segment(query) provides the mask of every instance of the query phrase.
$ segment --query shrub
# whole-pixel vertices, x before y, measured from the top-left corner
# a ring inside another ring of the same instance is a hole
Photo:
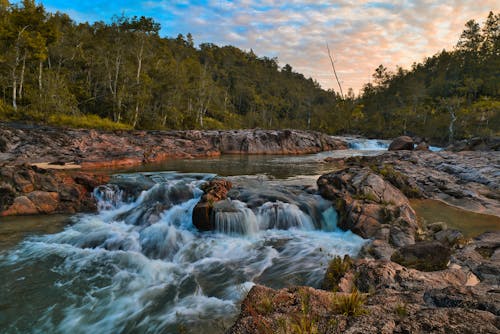
[[[333,309],[334,313],[341,314],[347,316],[351,316],[356,317],[369,312],[363,307],[366,302],[366,295],[361,293],[355,288],[350,294],[335,294],[333,301]]]
[[[338,256],[334,257],[329,263],[325,276],[323,284],[323,288],[327,290],[334,290],[338,289],[338,285],[341,279],[352,266],[352,262],[351,258],[346,254],[343,259]]]

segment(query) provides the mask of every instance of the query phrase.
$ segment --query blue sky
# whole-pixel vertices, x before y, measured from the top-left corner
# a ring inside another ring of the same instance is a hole
[[[192,33],[196,43],[209,42],[221,45],[230,44],[247,50],[251,48],[260,56],[278,57],[281,65],[288,63],[297,71],[313,77],[325,88],[336,88],[325,47],[327,41],[335,57],[335,64],[345,90],[350,86],[356,91],[371,79],[371,75],[379,64],[383,64],[391,69],[398,65],[406,67],[445,48],[450,50],[458,39],[466,21],[472,19],[483,21],[490,10],[496,12],[500,11],[500,2],[491,0],[473,1],[445,0],[441,1],[423,0],[400,0],[360,1],[340,0],[335,1],[317,0],[290,0],[286,1],[268,0],[123,0],[80,0],[74,1],[52,0],[36,0],[49,10],[66,12],[76,21],[109,21],[113,15],[142,15],[152,17],[162,25],[161,35],[174,37],[179,33]]]

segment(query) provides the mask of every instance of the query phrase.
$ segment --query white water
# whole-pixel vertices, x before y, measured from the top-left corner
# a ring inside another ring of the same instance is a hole
[[[239,303],[253,284],[258,283],[277,288],[296,284],[320,286],[328,260],[335,255],[355,255],[365,241],[350,232],[342,232],[336,228],[337,215],[329,203],[318,196],[295,187],[280,186],[259,180],[259,188],[249,181],[245,184],[242,178],[233,182],[243,182],[234,199],[217,207],[216,225],[218,231],[201,233],[193,227],[191,218],[192,210],[201,195],[200,184],[214,175],[205,174],[150,173],[122,176],[129,184],[153,182],[153,186],[147,191],[137,192],[114,185],[100,187],[96,192],[100,210],[98,214],[75,216],[73,224],[60,233],[27,239],[12,251],[0,255],[0,269],[3,275],[0,285],[0,328],[2,332],[69,333],[175,333],[186,327],[190,333],[219,333],[230,324],[239,311]]]

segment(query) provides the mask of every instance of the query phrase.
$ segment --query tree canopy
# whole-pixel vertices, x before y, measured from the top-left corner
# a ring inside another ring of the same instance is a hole
[[[408,69],[398,68],[393,72],[381,65],[375,70],[373,84],[365,85],[360,96],[355,96],[352,90],[342,96],[331,90],[323,90],[317,82],[298,73],[288,63],[281,68],[276,58],[259,57],[252,50],[245,51],[233,46],[219,46],[209,43],[195,44],[193,36],[160,37],[160,24],[151,18],[115,16],[111,22],[77,23],[64,13],[48,13],[42,5],[29,0],[14,5],[2,0],[0,6],[0,119],[78,126],[91,126],[113,128],[168,129],[216,128],[294,128],[319,130],[331,133],[357,133],[371,136],[384,137],[406,134],[418,135],[441,141],[477,135],[499,135],[499,14],[490,13],[482,26],[472,20],[467,23],[454,50],[441,52]]]

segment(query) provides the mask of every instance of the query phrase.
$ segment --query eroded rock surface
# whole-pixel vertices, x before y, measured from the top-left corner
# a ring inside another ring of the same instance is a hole
[[[278,290],[274,290],[260,286],[254,286],[242,304],[240,316],[227,333],[290,333],[299,330],[310,330],[304,332],[326,333],[498,333],[500,329],[499,313],[500,309],[500,292],[498,283],[492,277],[483,279],[491,273],[491,265],[500,269],[500,259],[495,254],[499,253],[500,232],[484,234],[462,249],[458,249],[447,268],[438,271],[426,272],[408,268],[388,260],[362,259],[354,260],[333,292],[304,287],[294,287]],[[342,303],[343,296],[350,296],[349,303],[352,307],[339,308]],[[488,268],[481,266],[483,256],[491,254]],[[354,285],[360,291],[352,293]],[[345,310],[357,310],[354,314]],[[483,252],[483,246],[490,251]]]
[[[24,165],[20,166],[3,166],[0,170],[0,216],[63,213],[72,213],[84,211],[93,211],[97,208],[95,201],[92,197],[92,192],[95,187],[106,182],[110,177],[99,174],[88,174],[80,172],[70,172],[46,170],[42,170],[32,166]]]
[[[107,167],[157,162],[170,158],[208,157],[223,154],[301,154],[347,148],[347,144],[343,141],[318,132],[294,130],[245,130],[223,131],[199,131],[195,130],[183,131],[108,131],[65,129],[36,126],[36,127],[0,124],[0,164],[13,165],[25,163],[48,162],[60,164],[77,163],[84,168]]]
[[[227,194],[232,187],[232,183],[226,180],[216,178],[205,183],[200,187],[204,192],[203,196],[193,209],[193,224],[201,231],[208,231],[213,230],[215,225],[213,212],[215,203],[216,203],[227,198]]]
[[[368,168],[352,167],[321,176],[317,182],[320,194],[326,198],[332,200],[340,214],[338,226],[345,230],[350,230],[362,237],[386,241],[395,246],[401,246],[415,243],[416,234],[419,228],[415,211],[411,207],[406,196],[389,182]]]
[[[409,197],[437,199],[466,210],[500,216],[500,151],[483,152],[475,151],[453,152],[399,151],[397,152],[388,152],[376,157],[359,157],[348,159],[344,162],[344,166],[364,166],[369,168],[399,189]]]

